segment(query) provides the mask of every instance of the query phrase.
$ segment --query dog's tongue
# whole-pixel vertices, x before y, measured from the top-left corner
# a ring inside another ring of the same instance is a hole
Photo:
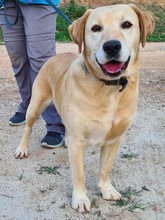
[[[116,73],[120,71],[124,63],[124,62],[111,61],[107,63],[102,66],[106,69],[107,72],[112,73]]]

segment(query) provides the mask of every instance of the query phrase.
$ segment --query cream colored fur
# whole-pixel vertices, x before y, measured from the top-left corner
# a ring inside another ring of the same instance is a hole
[[[146,38],[152,33],[154,26],[153,18],[146,12],[142,12],[135,5],[116,5],[112,6],[101,7],[93,10],[89,10],[79,19],[75,21],[69,28],[70,34],[74,42],[78,44],[79,50],[82,54],[78,57],[73,54],[60,54],[53,57],[43,65],[34,83],[31,100],[26,117],[26,125],[21,142],[15,153],[15,158],[23,158],[28,156],[28,142],[32,131],[32,127],[35,121],[38,117],[49,104],[53,100],[66,128],[65,140],[67,144],[72,172],[73,186],[72,207],[80,212],[90,211],[90,202],[86,194],[85,181],[83,166],[84,147],[96,145],[101,148],[100,165],[100,177],[99,188],[103,198],[107,200],[118,200],[121,196],[111,184],[109,178],[109,174],[113,159],[119,146],[124,133],[128,129],[131,124],[135,114],[137,105],[138,89],[138,76],[139,54],[140,34],[142,34],[142,46],[144,46]],[[120,75],[114,78],[104,74],[97,62],[96,58],[102,65],[108,61],[103,49],[103,44],[111,40],[115,40],[120,41],[122,46],[120,59],[124,63],[130,55],[130,62],[126,70]],[[108,86],[99,79],[110,80],[118,79],[125,76],[129,82],[127,86],[120,94],[119,90],[122,86]],[[127,29],[122,28],[122,24],[127,21],[132,23],[132,27]],[[97,25],[101,26],[103,30],[96,32],[91,31],[92,27]]]

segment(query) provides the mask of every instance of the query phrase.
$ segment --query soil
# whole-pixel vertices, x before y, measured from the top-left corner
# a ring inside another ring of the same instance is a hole
[[[114,205],[114,201],[104,201],[101,197],[98,190],[99,164],[99,157],[100,149],[95,147],[86,149],[84,163],[87,190],[89,198],[92,203],[91,212],[86,214],[80,214],[73,210],[70,205],[72,192],[71,172],[69,162],[67,148],[63,147],[55,149],[48,149],[40,147],[39,141],[43,138],[46,132],[45,124],[41,117],[35,123],[29,145],[29,154],[28,158],[21,160],[14,158],[13,154],[20,141],[23,131],[24,125],[16,127],[8,125],[9,119],[15,112],[20,101],[20,97],[7,52],[4,45],[0,45],[0,148],[1,152],[0,157],[0,219],[5,220],[52,220],[75,219],[138,220],[163,220],[165,215],[165,119],[164,115],[165,103],[165,43],[147,43],[144,49],[141,48],[140,57],[140,73],[139,93],[138,108],[136,118],[132,126],[127,132],[115,157],[110,175],[111,181],[118,191],[122,193],[129,191],[131,198],[126,206]],[[57,53],[68,52],[77,53],[78,47],[72,43],[57,43]],[[40,174],[36,171],[45,166],[50,167],[59,166],[57,175],[44,172]],[[129,210],[135,204],[141,204],[141,209]],[[135,156],[131,158],[122,158],[123,154]],[[123,201],[129,201],[124,196]]]

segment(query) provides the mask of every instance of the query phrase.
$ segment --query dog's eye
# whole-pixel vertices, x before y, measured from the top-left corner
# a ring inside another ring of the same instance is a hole
[[[131,27],[133,25],[129,22],[124,22],[122,25],[122,26],[123,29],[127,29]]]
[[[102,30],[102,28],[100,26],[96,25],[94,26],[93,26],[91,30],[94,32],[98,32]]]

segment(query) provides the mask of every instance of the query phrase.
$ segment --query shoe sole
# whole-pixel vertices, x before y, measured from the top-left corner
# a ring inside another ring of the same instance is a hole
[[[63,145],[64,139],[58,144],[56,145],[49,145],[45,142],[41,143],[41,146],[47,148],[52,148],[52,149],[60,147]]]
[[[22,125],[26,123],[26,119],[25,121],[18,123],[14,123],[10,121],[9,120],[9,124],[13,126],[17,126]]]

